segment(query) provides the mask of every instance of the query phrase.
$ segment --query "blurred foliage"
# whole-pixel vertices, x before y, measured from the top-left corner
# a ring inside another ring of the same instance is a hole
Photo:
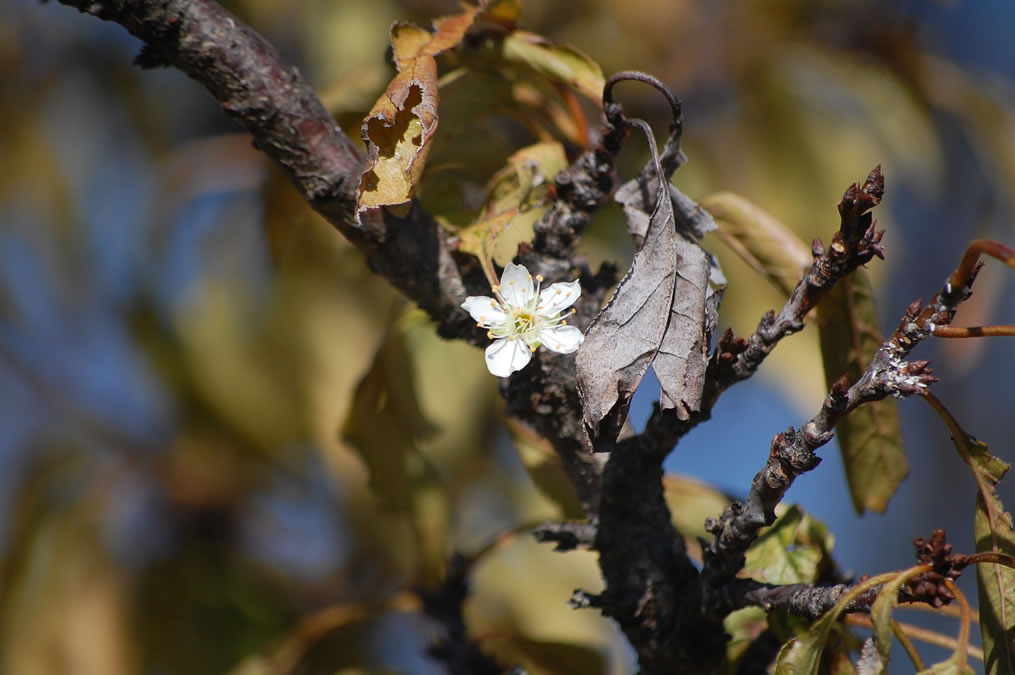
[[[19,675],[223,672],[252,662],[324,608],[379,607],[401,588],[438,583],[453,552],[478,550],[492,535],[545,519],[576,516],[577,503],[544,441],[525,428],[504,428],[493,382],[477,349],[438,340],[425,319],[370,273],[359,254],[309,209],[198,87],[173,71],[140,71],[128,65],[140,46],[121,30],[61,6],[16,0],[0,8],[0,442],[0,672]],[[528,1],[519,25],[557,44],[578,47],[556,71],[544,60],[547,43],[530,38],[480,50],[468,70],[455,53],[439,56],[442,116],[418,194],[447,227],[464,228],[522,210],[533,219],[514,225],[489,254],[502,263],[537,215],[562,153],[572,158],[598,122],[596,107],[546,82],[577,67],[579,91],[593,98],[595,70],[643,69],[665,81],[685,101],[687,165],[676,176],[681,189],[696,198],[729,189],[774,214],[804,241],[829,236],[838,221],[833,205],[844,187],[880,161],[894,186],[931,204],[942,195],[970,216],[963,224],[937,223],[947,264],[960,253],[951,247],[1010,217],[1015,183],[1015,98],[1005,75],[962,66],[928,37],[942,23],[979,31],[963,4],[790,0],[700,3],[683,0]],[[556,554],[521,535],[478,561],[465,611],[471,636],[506,662],[522,662],[533,672],[631,672],[630,655],[613,624],[592,612],[572,612],[565,603],[573,589],[600,586],[594,555]],[[392,21],[429,22],[461,9],[451,0],[234,0],[226,4],[308,73],[339,122],[358,140],[360,123],[395,73],[385,57]],[[418,613],[385,609],[316,635],[291,672],[441,672],[423,654],[437,628]],[[824,392],[816,331],[804,331],[764,369],[808,412]],[[744,335],[781,296],[714,240],[730,282],[722,321]],[[828,534],[793,510],[761,541],[808,534],[782,562],[754,551],[756,565],[812,576],[831,546]],[[727,498],[710,488],[672,476],[666,486],[678,527],[691,540]],[[618,209],[605,209],[586,245],[593,261],[631,256]],[[661,121],[667,113],[651,94],[626,86],[620,96],[633,113]],[[888,275],[918,263],[890,227]],[[630,175],[645,157],[625,149],[620,169]],[[987,186],[976,191],[956,178],[969,174]],[[740,636],[759,628],[748,616]],[[887,272],[873,268],[875,290]]]

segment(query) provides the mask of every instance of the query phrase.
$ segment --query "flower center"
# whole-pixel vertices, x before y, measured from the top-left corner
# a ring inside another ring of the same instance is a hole
[[[524,336],[531,332],[535,327],[537,322],[537,318],[534,314],[524,310],[516,310],[512,312],[514,324],[514,333],[518,335]]]

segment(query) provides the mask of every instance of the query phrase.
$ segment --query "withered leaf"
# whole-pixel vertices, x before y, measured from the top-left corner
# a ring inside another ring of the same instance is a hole
[[[641,245],[626,276],[618,286],[611,301],[594,320],[576,357],[579,391],[583,397],[586,424],[593,436],[615,436],[625,419],[630,400],[650,364],[654,368],[660,384],[660,408],[674,411],[683,420],[700,408],[710,335],[718,321],[718,307],[725,281],[716,261],[698,245],[697,239],[716,227],[709,214],[669,183],[665,176],[687,160],[680,149],[680,128],[677,124],[667,141],[661,159],[648,162],[639,176],[619,187],[615,199],[623,205],[629,231]]]
[[[689,413],[699,409],[711,334],[718,321],[718,306],[726,282],[717,263],[696,241],[717,227],[710,215],[666,180],[665,184],[674,215],[674,225],[677,235],[674,239],[674,267],[676,276],[669,320],[653,364],[660,386],[660,405],[664,410],[675,409],[679,419],[687,419]],[[654,169],[654,162],[648,162],[638,177],[618,188],[616,198],[623,206],[629,230],[637,241],[645,237],[648,224],[647,212],[655,206],[654,201],[646,201],[645,196],[661,194],[658,190],[659,180]],[[664,174],[673,171],[687,160],[680,147],[679,127],[668,138],[660,159]]]
[[[706,365],[710,334],[717,321],[718,297],[706,321],[706,300],[714,291],[709,282],[713,269],[721,277],[718,267],[694,239],[715,228],[710,216],[668,182],[665,182],[674,215],[674,228],[677,233],[673,240],[674,290],[667,326],[652,365],[660,385],[660,405],[664,410],[675,409],[679,419],[687,419],[689,413],[699,409]],[[648,221],[646,210],[653,205],[643,200],[646,191],[637,184],[658,186],[658,180],[643,172],[639,178],[628,182],[618,190],[616,198],[622,204],[632,234],[645,231],[641,223]]]
[[[704,250],[694,242],[678,235],[676,239],[676,280],[668,325],[654,362],[653,367],[660,385],[660,407],[664,410],[674,409],[679,419],[687,419],[690,413],[700,409],[711,329],[705,330],[705,301],[709,290],[710,260]]]
[[[585,424],[592,436],[615,438],[626,417],[631,398],[659,350],[669,322],[676,279],[677,237],[671,200],[664,198],[663,186],[659,185],[656,201],[642,248],[635,254],[631,267],[616,289],[610,302],[594,319],[576,356],[576,371],[579,391],[583,402]]]

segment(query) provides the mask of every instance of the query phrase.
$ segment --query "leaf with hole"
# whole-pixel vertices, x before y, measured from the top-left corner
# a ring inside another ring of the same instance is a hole
[[[464,6],[462,13],[437,19],[432,33],[410,23],[396,22],[390,31],[393,56],[398,72],[366,117],[361,128],[361,134],[369,155],[361,177],[357,201],[358,213],[381,207],[400,207],[404,210],[420,180],[438,123],[438,82],[437,55],[459,44],[478,17],[482,16],[488,5],[508,18],[512,16],[511,3],[500,2]]]

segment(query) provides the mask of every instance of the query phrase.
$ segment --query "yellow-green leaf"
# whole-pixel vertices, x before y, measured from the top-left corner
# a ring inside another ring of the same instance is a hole
[[[903,445],[897,406],[895,399],[887,399],[859,407],[843,419],[835,429],[854,507],[859,514],[869,509],[883,514],[889,500],[908,473],[909,468]],[[852,383],[859,379],[883,341],[874,304],[872,288],[865,270],[859,269],[835,286],[817,307],[826,383],[829,387],[845,373]]]
[[[738,194],[730,192],[718,192],[701,200],[701,206],[713,216],[719,226],[719,235],[725,244],[758,273],[768,279],[788,297],[803,276],[803,271],[813,263],[810,248],[791,230],[774,216]]]
[[[563,147],[558,142],[544,142],[522,148],[509,157],[505,167],[490,180],[486,200],[481,210],[478,222],[459,231],[459,250],[476,256],[486,264],[492,261],[502,266],[514,258],[519,243],[530,240],[533,234],[532,227],[546,209],[546,199],[553,177],[568,165]],[[510,227],[510,237],[504,236]]]
[[[571,46],[554,43],[536,34],[520,30],[516,30],[505,36],[501,48],[501,55],[509,64],[522,65],[548,78],[573,88],[591,100],[600,103],[605,82],[601,67],[589,57]]]
[[[799,506],[793,505],[775,523],[763,532],[747,552],[744,573],[757,580],[775,584],[812,583],[817,580],[834,543],[834,539],[823,523],[803,513]]]
[[[433,56],[424,54],[415,59],[402,58],[402,63],[410,64],[392,80],[385,92],[373,107],[362,125],[362,137],[368,152],[368,159],[362,175],[358,199],[359,212],[372,208],[405,204],[411,199],[416,185],[421,177],[429,149],[429,142],[436,130],[438,118],[437,67]],[[404,33],[409,36],[402,44],[410,45],[418,32],[404,30],[399,23],[393,29],[393,44],[398,43],[398,33]]]

